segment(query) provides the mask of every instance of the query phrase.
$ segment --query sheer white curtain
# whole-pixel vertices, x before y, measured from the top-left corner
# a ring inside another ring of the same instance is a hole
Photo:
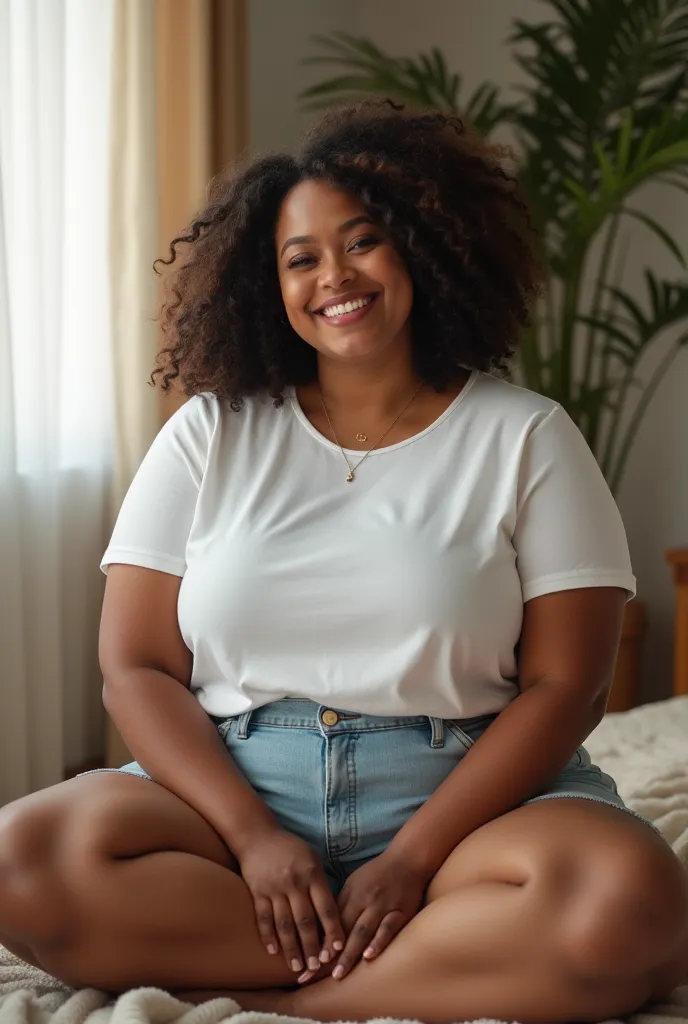
[[[96,642],[103,583],[97,566],[110,523],[110,485],[114,460],[112,367],[108,273],[108,186],[113,0],[0,0],[0,804],[61,779],[65,768],[102,754],[104,730]]]

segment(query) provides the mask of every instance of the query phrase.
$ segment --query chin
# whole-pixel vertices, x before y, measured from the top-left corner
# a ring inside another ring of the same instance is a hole
[[[337,360],[361,360],[374,357],[380,353],[385,346],[380,346],[379,341],[369,336],[353,336],[337,339],[328,339],[327,342],[316,346],[320,354],[326,357]]]

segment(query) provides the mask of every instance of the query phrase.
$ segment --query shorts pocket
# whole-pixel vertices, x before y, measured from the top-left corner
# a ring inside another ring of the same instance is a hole
[[[494,713],[461,720],[446,720],[445,724],[455,737],[460,740],[468,751],[499,715]]]

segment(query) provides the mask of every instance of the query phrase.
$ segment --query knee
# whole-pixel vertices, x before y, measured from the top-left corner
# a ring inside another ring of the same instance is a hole
[[[0,930],[25,940],[54,938],[64,926],[63,915],[57,912],[63,907],[64,897],[55,868],[55,853],[58,824],[53,813],[40,802],[28,797],[0,809]]]
[[[561,915],[560,949],[568,966],[576,975],[600,979],[650,976],[677,955],[688,939],[688,876],[677,858],[658,840],[633,847],[605,851],[604,859],[579,875],[579,885],[569,901],[567,912]]]

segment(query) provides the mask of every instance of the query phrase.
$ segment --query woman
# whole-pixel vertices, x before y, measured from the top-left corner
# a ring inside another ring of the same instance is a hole
[[[171,250],[171,297],[163,317],[169,340],[156,373],[192,396],[159,433],[130,487],[102,565],[108,573],[100,638],[105,703],[137,761],[117,772],[87,774],[5,808],[0,843],[0,939],[19,955],[73,984],[114,989],[153,984],[181,990],[232,989],[242,1005],[324,1020],[396,1016],[435,1022],[487,1016],[525,1021],[597,1020],[626,1013],[670,991],[683,977],[688,951],[687,884],[679,862],[654,829],[630,811],[580,745],[604,714],[625,604],[635,587],[620,517],[593,457],[559,405],[489,374],[509,357],[541,279],[527,212],[501,153],[448,117],[365,103],[322,120],[296,157],[270,156],[212,187],[208,206]]]

